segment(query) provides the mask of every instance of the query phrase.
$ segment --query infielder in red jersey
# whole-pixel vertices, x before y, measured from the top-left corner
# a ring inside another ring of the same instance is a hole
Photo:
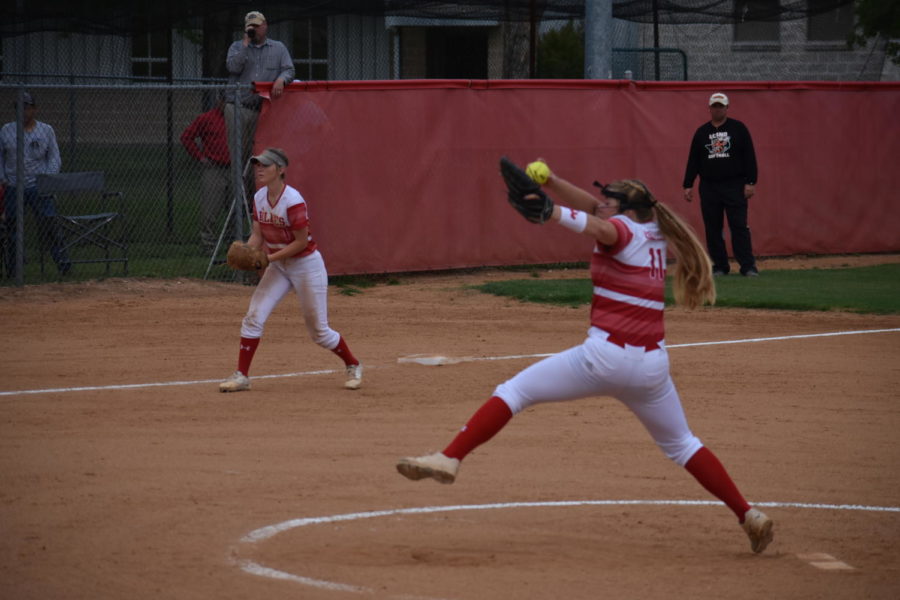
[[[252,216],[252,232],[246,244],[266,250],[269,263],[252,296],[248,311],[242,321],[240,345],[237,371],[219,385],[221,392],[250,390],[249,369],[266,321],[278,303],[293,289],[298,298],[307,331],[315,343],[333,352],[344,361],[346,372],[345,388],[358,390],[362,381],[362,366],[352,353],[341,335],[329,327],[327,313],[327,296],[328,276],[323,259],[311,234],[306,201],[298,191],[284,182],[288,159],[282,149],[268,148],[260,154],[251,158],[257,183],[261,185],[255,194]]]
[[[704,248],[684,221],[655,199],[645,185],[637,180],[620,180],[604,186],[599,200],[587,191],[551,174],[544,184],[545,190],[570,207],[555,205],[550,219],[573,231],[596,239],[589,267],[594,290],[591,312],[591,326],[582,344],[535,363],[495,388],[491,398],[480,407],[442,453],[400,459],[396,466],[400,473],[413,481],[429,477],[445,484],[455,481],[461,460],[500,431],[514,415],[535,404],[572,400],[592,396],[611,396],[623,402],[638,418],[667,457],[686,469],[702,486],[732,509],[749,538],[753,552],[762,552],[773,538],[773,520],[748,504],[717,457],[691,432],[669,370],[669,360],[664,341],[664,294],[667,248],[670,242],[679,256],[672,284],[677,302],[691,308],[716,300],[710,265]]]

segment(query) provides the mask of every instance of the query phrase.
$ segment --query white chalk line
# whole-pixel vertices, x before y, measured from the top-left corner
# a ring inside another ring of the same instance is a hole
[[[238,562],[241,569],[246,572],[252,574],[273,579],[290,581],[317,588],[338,591],[343,591],[361,593],[371,593],[374,591],[369,588],[320,580],[293,574],[263,566],[249,560],[242,560]]]
[[[612,506],[722,506],[722,502],[709,500],[583,500],[572,501],[513,502],[484,504],[416,507],[340,514],[335,515],[292,519],[253,530],[240,539],[240,543],[253,544],[269,539],[282,532],[311,525],[351,521],[397,515],[420,514],[476,510],[549,507]],[[245,572],[259,576],[291,581],[318,588],[368,594],[374,592],[371,588],[311,578],[273,569],[246,559],[237,561],[237,565]],[[853,504],[829,504],[768,501],[770,502],[752,502],[752,506],[765,507],[874,512],[891,513],[900,513],[900,507],[888,506],[872,506]],[[415,598],[411,596],[394,596],[394,598]],[[439,600],[430,598],[422,598],[419,600]]]
[[[134,384],[124,384],[101,386],[90,386],[9,391],[0,391],[0,396],[7,396],[52,393],[91,391],[101,391],[135,389],[205,384],[220,383],[224,379],[191,380]],[[295,377],[338,373],[344,370],[325,370],[309,371],[283,374],[261,375],[254,375],[252,379],[265,379]]]
[[[798,339],[875,333],[898,332],[900,328],[848,331],[820,333],[816,334],[804,334],[758,338],[676,344],[666,344],[667,349],[691,347],[752,343]],[[528,358],[543,358],[551,356],[556,353],[542,353],[488,357],[451,357],[436,355],[414,355],[398,358],[397,363],[411,363],[429,366],[436,366],[456,364],[466,362],[508,360]]]
[[[206,379],[204,380],[193,380],[98,386],[67,387],[23,390],[0,391],[0,397],[38,394],[137,389],[219,383],[222,379]],[[737,344],[849,335],[896,332],[900,332],[900,328],[831,332],[815,334],[803,334],[762,338],[754,338],[666,345],[668,349],[729,344]],[[424,356],[402,357],[397,359],[397,363],[415,363],[428,365],[451,364],[466,362],[508,360],[531,358],[542,358],[551,356],[555,353],[541,353],[539,354],[530,354],[484,357],[460,357]],[[326,370],[306,371],[282,374],[256,375],[252,379],[269,379],[310,376],[337,373],[342,371],[330,369]],[[366,367],[372,369],[377,367]]]
[[[899,332],[900,328],[890,328],[886,329],[864,330],[851,331],[833,332],[814,334],[803,334],[762,338],[751,338],[739,340],[710,342],[687,343],[665,346],[668,348],[677,348],[698,346],[749,343],[798,339],[852,335],[872,333],[878,333]]]
[[[245,572],[250,574],[279,580],[295,582],[315,588],[364,594],[373,594],[376,590],[363,586],[358,586],[333,582],[296,575],[264,566],[250,560],[240,560],[237,565]],[[398,600],[446,600],[446,599],[403,594],[390,597]]]

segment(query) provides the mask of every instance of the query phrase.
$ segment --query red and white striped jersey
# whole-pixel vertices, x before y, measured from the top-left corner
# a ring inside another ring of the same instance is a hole
[[[590,266],[591,279],[594,287],[591,314],[591,324],[608,332],[620,342],[638,346],[653,346],[664,339],[664,296],[665,292],[666,242],[655,222],[637,223],[622,214],[608,219],[618,230],[618,241],[612,246],[595,245]]]
[[[253,219],[259,222],[262,236],[271,253],[277,251],[294,241],[293,231],[300,230],[309,225],[309,221],[307,205],[301,194],[293,187],[286,185],[280,197],[274,206],[270,205],[267,198],[267,187],[258,189],[254,196]],[[311,230],[308,230],[307,243],[306,247],[291,258],[306,256],[316,250],[316,244],[311,235]]]

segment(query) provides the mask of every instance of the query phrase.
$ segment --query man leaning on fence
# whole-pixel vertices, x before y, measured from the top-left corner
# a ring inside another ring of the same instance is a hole
[[[268,23],[263,14],[257,11],[252,11],[246,14],[244,21],[244,33],[241,40],[235,41],[228,50],[226,61],[230,84],[240,84],[239,89],[235,92],[233,85],[228,88],[224,115],[233,154],[247,177],[250,170],[245,167],[252,153],[257,120],[263,99],[251,89],[251,82],[273,82],[270,97],[274,100],[281,96],[285,84],[293,80],[295,71],[293,63],[285,44],[267,37]],[[241,144],[238,150],[235,143],[235,110],[239,111]],[[249,199],[255,190],[251,172],[246,181]]]
[[[197,116],[181,135],[180,140],[186,150],[201,166],[201,194],[199,206],[199,236],[202,250],[211,255],[216,249],[219,233],[222,229],[231,201],[231,176],[229,170],[230,161],[223,110],[224,98],[220,95],[211,109]],[[227,237],[223,237],[226,246],[231,242],[230,235],[231,228],[227,226],[225,230]]]
[[[61,159],[54,129],[49,124],[36,120],[37,106],[32,94],[24,93],[24,114],[23,125],[24,131],[23,166],[24,180],[19,182],[17,176],[17,125],[15,121],[5,124],[0,131],[0,184],[5,185],[4,204],[4,216],[8,239],[4,260],[7,278],[14,275],[15,267],[17,224],[17,187],[21,184],[23,188],[24,206],[30,207],[36,219],[40,242],[44,247],[48,247],[61,275],[67,274],[72,267],[64,247],[62,236],[56,218],[56,212],[52,197],[40,197],[37,187],[37,175],[60,173]]]

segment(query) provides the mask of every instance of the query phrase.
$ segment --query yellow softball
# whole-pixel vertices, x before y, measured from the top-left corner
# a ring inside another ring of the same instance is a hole
[[[550,172],[549,166],[544,161],[535,161],[527,164],[526,171],[527,175],[533,180],[539,184],[543,184],[547,182]]]

